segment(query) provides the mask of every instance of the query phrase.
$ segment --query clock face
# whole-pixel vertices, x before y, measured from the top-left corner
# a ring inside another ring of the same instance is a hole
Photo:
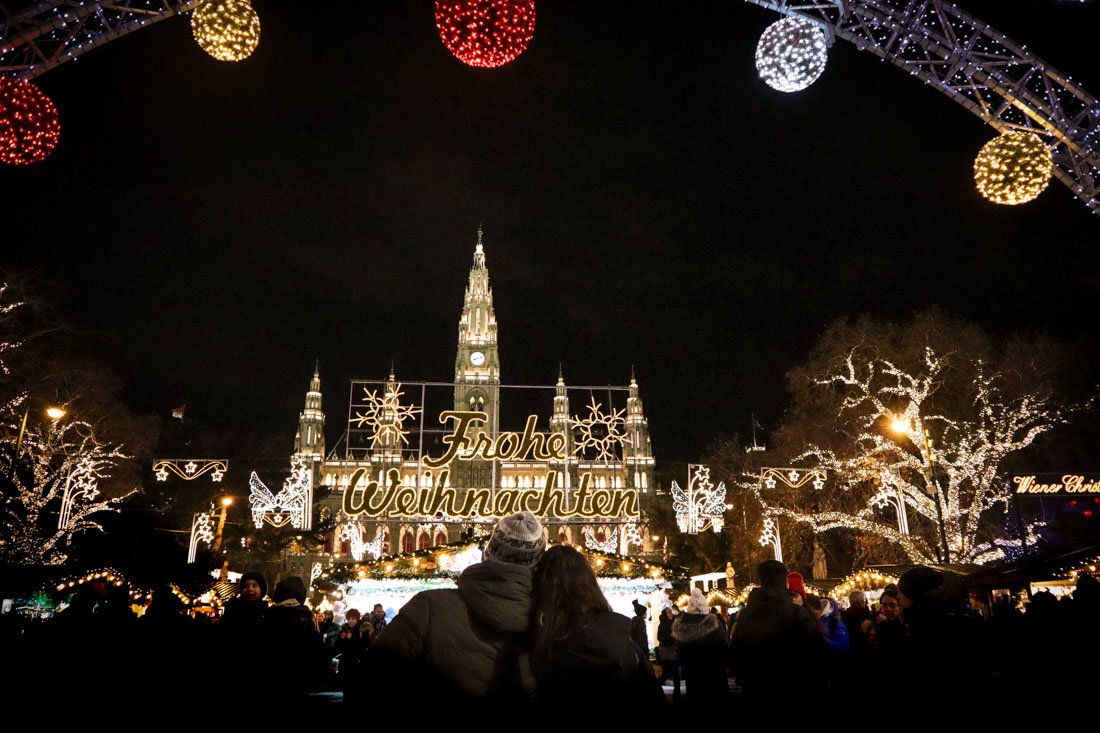
[[[474,351],[470,356],[470,360],[472,365],[477,366],[481,366],[485,361],[485,354],[479,351]]]

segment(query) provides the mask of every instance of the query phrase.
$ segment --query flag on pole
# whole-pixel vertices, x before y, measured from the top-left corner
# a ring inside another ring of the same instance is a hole
[[[171,414],[172,418],[182,420],[184,419],[185,405],[176,407],[171,410]]]

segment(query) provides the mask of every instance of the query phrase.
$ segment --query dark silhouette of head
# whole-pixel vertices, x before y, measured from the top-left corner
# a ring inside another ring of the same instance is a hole
[[[760,586],[764,588],[773,589],[786,590],[787,586],[787,571],[783,563],[775,560],[769,560],[761,563],[757,566],[757,575]]]

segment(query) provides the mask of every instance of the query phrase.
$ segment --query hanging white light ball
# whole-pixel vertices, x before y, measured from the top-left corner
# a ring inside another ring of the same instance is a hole
[[[762,79],[771,87],[781,92],[793,92],[805,89],[818,79],[824,70],[827,56],[827,46],[825,34],[816,23],[798,16],[790,16],[774,23],[765,30],[759,41],[755,58],[758,71]]]

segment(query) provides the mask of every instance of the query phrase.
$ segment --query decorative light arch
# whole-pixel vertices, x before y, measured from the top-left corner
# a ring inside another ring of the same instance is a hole
[[[805,17],[821,25],[830,43],[838,37],[895,65],[947,95],[1001,133],[1018,129],[1035,133],[1049,145],[1054,163],[1054,175],[1096,214],[1100,214],[1100,102],[1072,80],[996,29],[944,0],[819,0],[815,2],[788,0],[744,0],[784,15]]]

